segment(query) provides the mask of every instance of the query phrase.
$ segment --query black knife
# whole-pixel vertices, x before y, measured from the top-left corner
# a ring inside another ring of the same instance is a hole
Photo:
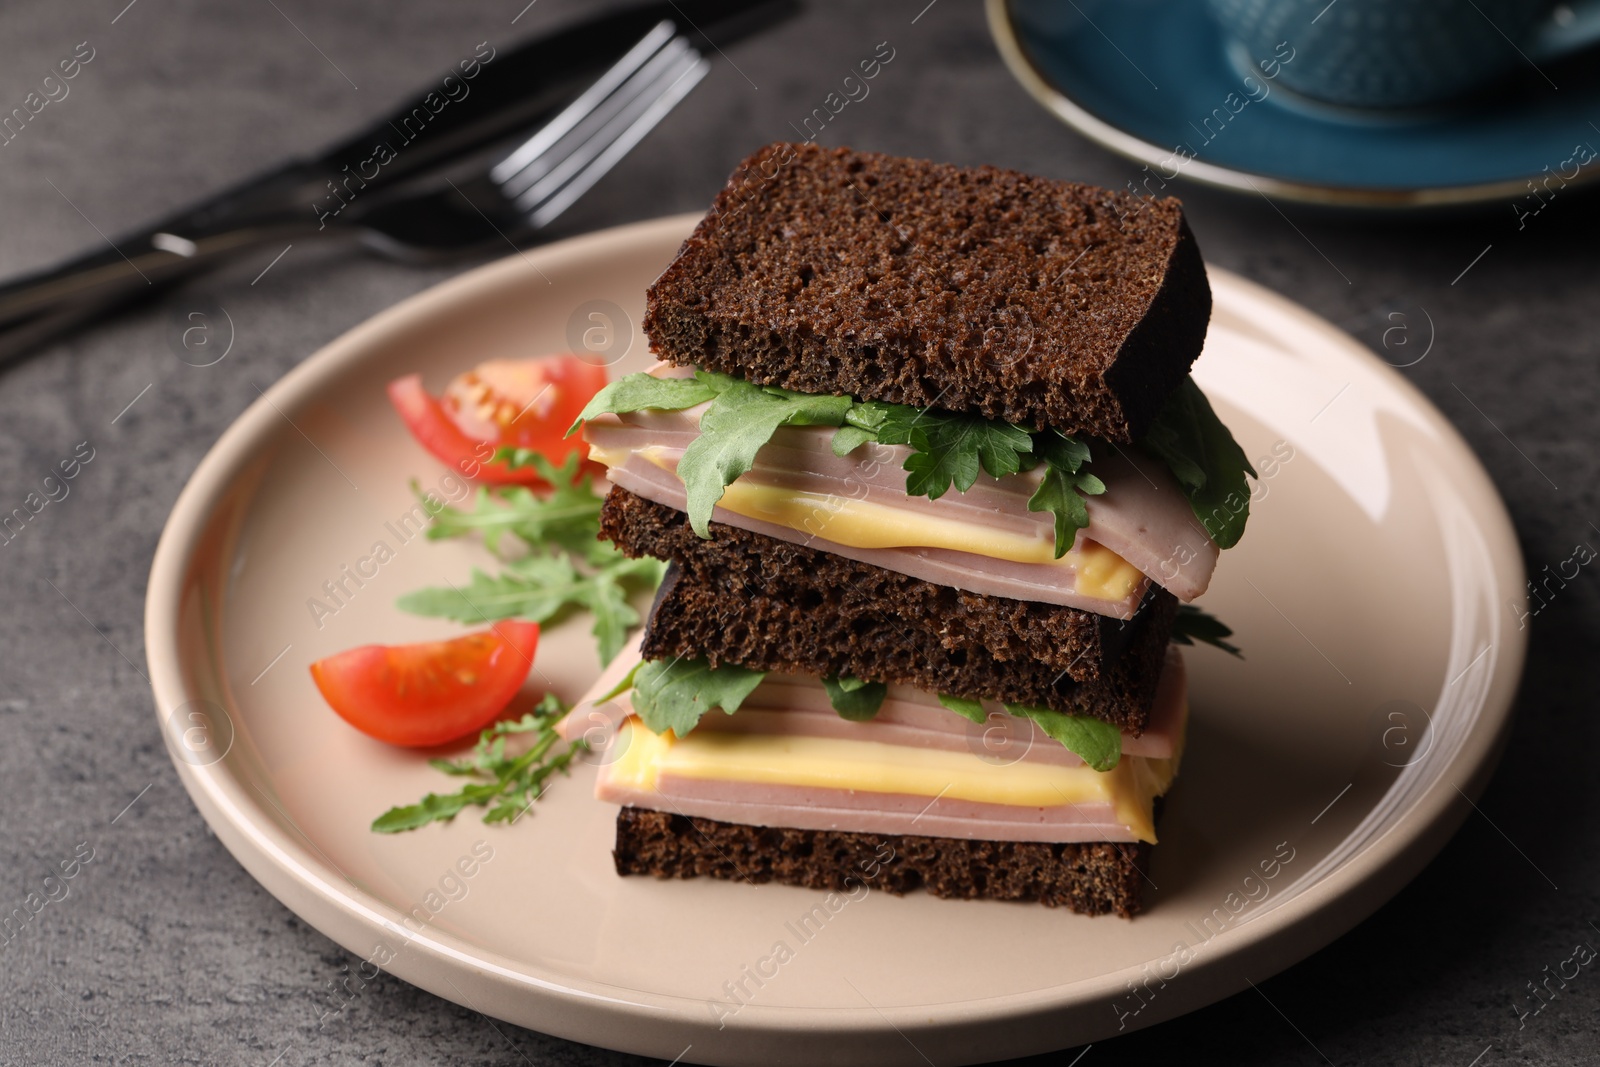
[[[58,325],[74,308],[87,318],[146,295],[265,242],[321,232],[326,221],[318,206],[334,203],[332,189],[347,188],[352,172],[359,174],[361,194],[377,196],[425,177],[548,119],[663,19],[714,49],[787,17],[797,6],[794,0],[667,0],[609,12],[501,52],[488,41],[413,99],[370,126],[310,159],[296,161],[243,183],[146,228],[107,241],[112,247],[77,257],[55,267],[0,284],[0,329],[15,338],[31,337],[47,318]],[[374,152],[379,143],[390,147],[393,157],[374,169]],[[26,346],[0,342],[1,355]]]

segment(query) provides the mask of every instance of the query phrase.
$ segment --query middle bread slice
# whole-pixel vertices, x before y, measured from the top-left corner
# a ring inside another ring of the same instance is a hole
[[[897,683],[968,698],[980,697],[1099,718],[1137,735],[1147,720],[1178,601],[1153,584],[1133,619],[1125,621],[1067,607],[967,592],[714,521],[709,540],[696,537],[683,512],[617,487],[610,492],[601,515],[602,534],[629,556],[650,556],[674,563],[652,610],[641,648],[646,659],[685,657],[752,668]]]

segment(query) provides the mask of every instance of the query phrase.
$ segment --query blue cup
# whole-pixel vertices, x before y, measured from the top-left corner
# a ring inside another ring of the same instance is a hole
[[[1356,108],[1415,108],[1471,96],[1521,67],[1527,69],[1600,41],[1600,0],[1557,5],[1541,0],[1208,0],[1211,12],[1252,67],[1276,67],[1278,83],[1315,100]]]

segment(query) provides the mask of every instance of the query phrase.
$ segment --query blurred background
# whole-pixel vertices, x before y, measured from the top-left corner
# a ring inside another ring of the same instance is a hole
[[[333,1026],[318,1029],[315,992],[359,961],[299,921],[250,878],[214,839],[177,781],[151,715],[140,634],[145,576],[163,521],[189,474],[226,426],[288,368],[363,319],[479,261],[415,267],[305,241],[271,264],[263,254],[0,367],[0,492],[20,500],[77,441],[95,441],[94,465],[0,554],[7,607],[0,628],[0,893],[25,895],[35,859],[63,841],[94,840],[95,871],[0,960],[0,1063],[150,1063],[617,1064],[646,1062],[503,1025],[384,976]],[[1527,984],[1598,932],[1600,804],[1592,787],[1600,595],[1584,574],[1537,616],[1516,727],[1499,773],[1456,838],[1407,890],[1328,949],[1260,985],[1277,1009],[1252,991],[1153,1029],[1095,1045],[1081,1062],[1542,1064],[1592,1062],[1600,1052],[1600,978],[1584,972],[1536,1019],[1518,1020]],[[86,249],[371,122],[484,41],[503,47],[592,12],[578,0],[437,5],[275,0],[221,5],[165,0],[64,5],[20,0],[0,11],[0,115],[20,106],[62,59],[78,56],[82,70],[0,150],[0,274],[18,274]],[[1449,213],[1335,211],[1267,186],[1231,192],[1178,177],[1172,181],[1207,260],[1287,295],[1356,336],[1426,392],[1470,441],[1510,505],[1532,574],[1599,540],[1598,203],[1577,182],[1529,201],[1512,186]],[[706,206],[734,164],[759,144],[789,137],[862,58],[886,41],[894,56],[864,96],[831,117],[817,141],[965,164],[985,163],[1122,189],[1147,165],[1111,152],[1052,116],[1002,63],[980,4],[967,0],[851,3],[811,0],[793,20],[714,55],[705,82],[552,229],[558,236]],[[233,342],[226,359],[202,368],[183,356],[196,309]],[[1215,105],[1158,64],[1144,70],[1175,114],[1207,115]],[[1513,848],[1524,850],[1559,890],[1527,876]],[[1547,163],[1559,170],[1572,148],[1561,139]]]

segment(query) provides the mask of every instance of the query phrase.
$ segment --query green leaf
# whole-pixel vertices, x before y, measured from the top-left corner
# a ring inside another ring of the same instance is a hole
[[[1034,493],[1030,496],[1027,507],[1030,512],[1050,511],[1054,516],[1054,555],[1058,560],[1073,546],[1077,530],[1086,528],[1090,521],[1084,498],[1078,491],[1080,476],[1064,473],[1052,467],[1047,469]],[[1100,481],[1092,475],[1084,475],[1083,480],[1092,479]],[[1102,483],[1099,491],[1104,492]]]
[[[964,492],[975,483],[981,465],[976,451],[951,447],[939,448],[930,446],[928,450],[914,450],[904,461],[904,468],[908,473],[906,489],[909,496],[923,495],[934,501],[942,496],[953,484],[959,492]]]
[[[878,439],[875,431],[847,424],[835,431],[831,440],[831,448],[836,456],[847,456],[862,444]]]
[[[469,509],[428,507],[433,516],[428,533],[430,540],[457,537],[481,532],[486,546],[498,555],[504,535],[513,535],[534,551],[508,563],[503,574],[492,577],[476,569],[467,585],[423,589],[400,598],[402,610],[474,624],[515,616],[549,623],[574,607],[591,611],[601,660],[608,663],[625,643],[627,631],[641,620],[628,601],[631,591],[658,586],[666,565],[651,559],[629,560],[611,543],[599,539],[599,515],[603,501],[574,453],[558,468],[537,451],[502,448],[495,455],[513,465],[534,467],[551,486],[543,495],[523,486],[479,489]]]
[[[598,641],[601,664],[608,664],[625,645],[629,631],[643,620],[629,600],[633,588],[654,588],[659,585],[667,566],[665,562],[647,557],[636,559],[619,558],[616,563],[595,571],[590,577],[587,593],[582,597],[581,603],[594,617],[593,633]]]
[[[1243,659],[1242,652],[1238,647],[1225,640],[1234,632],[1219,620],[1202,609],[1187,604],[1179,606],[1170,639],[1177,644],[1190,645],[1199,642],[1214,646],[1238,658]]]
[[[833,452],[846,456],[867,439],[890,445],[908,445],[912,451],[905,461],[907,494],[939,498],[953,486],[963,493],[974,484],[980,470],[998,478],[1031,469],[1041,461],[1049,468],[1029,502],[1029,511],[1052,511],[1055,516],[1055,556],[1060,559],[1073,545],[1077,530],[1087,527],[1089,520],[1082,496],[1104,493],[1104,482],[1081,469],[1091,458],[1088,445],[1053,430],[1032,434],[1020,426],[979,417],[876,402],[858,403],[845,415],[844,426],[833,435]]]
[[[848,676],[836,678],[821,678],[822,683],[836,712],[844,719],[855,722],[868,721],[876,716],[886,695],[887,685],[879,682],[868,682]]]
[[[403,595],[396,602],[400,609],[417,615],[448,618],[468,624],[485,623],[508,618],[523,618],[542,623],[549,621],[565,608],[582,604],[588,580],[579,573],[571,558],[565,555],[539,555],[512,562],[497,577],[475,568],[466,586],[451,585],[427,588]]]
[[[673,660],[644,661],[633,675],[633,710],[651,731],[659,734],[671,729],[676,736],[683,737],[693,730],[705,713],[713,708],[721,708],[727,715],[736,712],[743,701],[761,682],[766,673],[728,664],[713,668],[703,661],[678,658]]]
[[[842,427],[832,436],[832,449],[837,456],[847,456],[863,443],[880,440],[881,429],[892,413],[898,411],[915,413],[913,409],[872,401],[855,403],[845,412]]]
[[[613,558],[600,566],[581,571],[568,554],[534,555],[508,563],[497,577],[476,568],[467,584],[427,588],[404,595],[396,602],[399,609],[418,615],[448,618],[471,625],[509,618],[521,618],[546,623],[575,607],[592,613],[601,662],[608,663],[624,646],[628,630],[642,620],[629,601],[630,592],[638,588],[652,588],[659,583],[667,565],[651,558],[629,559],[612,550]]]
[[[685,450],[676,468],[686,490],[686,510],[692,527],[701,538],[708,538],[711,513],[728,485],[750,469],[757,453],[780,426],[840,425],[853,403],[849,397],[806,395],[778,389],[760,387],[731,377],[700,418],[698,435]]]
[[[938,693],[937,697],[941,705],[980,725],[986,723],[988,713],[980,700],[958,697],[944,693]]]
[[[915,421],[916,409],[877,401],[862,401],[854,403],[845,416],[844,421],[846,425],[869,431],[876,436],[891,416],[904,420]]]
[[[1107,491],[1104,483],[1096,476],[1081,469],[1091,459],[1088,445],[1051,429],[1034,437],[1035,450],[1045,464],[1045,471],[1037,488],[1028,501],[1029,512],[1050,511],[1054,516],[1054,555],[1058,560],[1073,546],[1077,531],[1089,526],[1090,518],[1084,501],[1085,495],[1098,495]]]
[[[879,404],[873,414],[880,444],[906,444],[913,450],[905,462],[908,495],[924,495],[936,500],[953,486],[963,493],[974,485],[980,469],[997,478],[1019,471],[1033,448],[1033,438],[1024,428],[978,416]]]
[[[1077,473],[1083,465],[1091,461],[1092,456],[1089,446],[1073,437],[1065,435],[1053,429],[1041,432],[1033,437],[1033,449],[1049,466],[1067,473]]]
[[[1227,427],[1218,419],[1207,398],[1189,376],[1165,404],[1151,428],[1139,443],[1140,447],[1166,464],[1182,486],[1193,511],[1219,548],[1232,548],[1241,537],[1247,524],[1251,491],[1246,475],[1257,475]]]
[[[1121,753],[1121,732],[1116,726],[1099,720],[1029,705],[1005,704],[1006,711],[1014,715],[1030,719],[1041,727],[1046,734],[1079,756],[1094,770],[1104,772],[1113,769],[1119,761]]]
[[[534,449],[511,446],[500,446],[493,452],[490,462],[503,464],[508,470],[518,470],[537,465],[534,456],[544,456],[538,450]]]
[[[910,406],[872,401],[857,405],[847,417],[849,424],[875,429],[880,443],[891,445],[909,445],[919,448],[926,444],[929,428],[940,415],[930,410],[922,410]]]
[[[532,712],[525,715],[521,721],[505,724],[504,729],[508,732],[524,732],[542,728],[543,724],[540,720],[545,719],[556,721],[565,716],[569,708],[554,692],[547,692]]]
[[[473,774],[475,765],[468,761],[455,761],[437,758],[428,760],[429,765],[435,769],[447,774],[459,776]]]
[[[1032,452],[1034,447],[1032,435],[1022,427],[995,420],[980,419],[974,416],[965,416],[968,425],[962,429],[962,441],[972,441],[984,471],[994,477],[1003,477],[1017,472],[1025,455]]]
[[[525,486],[479,487],[468,509],[445,506],[434,513],[427,535],[431,541],[481,533],[489,550],[500,556],[503,536],[510,533],[534,549],[554,544],[586,556],[597,542],[599,528],[598,517],[604,498],[593,489],[591,474],[582,471],[579,457],[572,453],[559,469],[539,452],[501,448],[495,458],[519,459],[515,465],[534,467],[552,488],[541,494]]]
[[[481,732],[472,755],[459,761],[429,760],[431,766],[448,774],[475,778],[455,794],[428,793],[416,804],[394,807],[374,820],[370,827],[374,832],[393,833],[414,829],[435,821],[448,821],[468,806],[491,807],[483,819],[487,823],[515,821],[543,793],[545,781],[554,773],[568,773],[571,761],[588,746],[580,739],[569,743],[563,751],[553,752],[559,737],[554,728],[568,709],[554,694],[547,694],[538,707],[518,720],[497,722]],[[509,735],[535,733],[534,743],[520,754],[508,755],[506,742]]]
[[[550,459],[537,449],[503,445],[495,449],[491,457],[490,463],[501,463],[509,470],[518,470],[531,467],[536,468],[547,481],[551,480],[546,471],[554,469]],[[577,453],[569,453],[569,459],[577,459]]]
[[[374,832],[391,833],[413,829],[437,820],[449,820],[469,803],[462,794],[445,796],[429,793],[417,804],[392,808],[373,821],[371,828]]]
[[[689,378],[659,378],[641,371],[610,383],[592,398],[564,436],[570,437],[586,421],[605,413],[622,414],[645,409],[680,410],[711,400],[717,393],[714,379],[701,373]]]
[[[726,391],[742,380],[737,377],[723,372],[704,369],[696,367],[693,375],[702,385],[711,390],[713,394],[719,394]]]

